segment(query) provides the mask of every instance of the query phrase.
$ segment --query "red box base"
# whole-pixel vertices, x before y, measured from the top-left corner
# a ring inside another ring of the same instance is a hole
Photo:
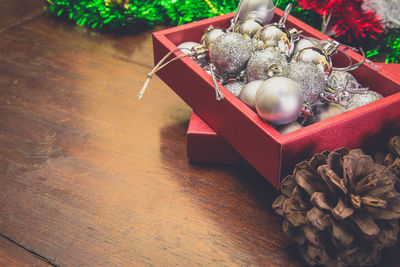
[[[352,72],[362,85],[367,86],[372,90],[382,94],[384,98],[365,106],[352,110],[285,135],[282,135],[270,125],[266,123],[254,112],[221,85],[220,89],[225,97],[222,101],[216,101],[214,86],[210,75],[208,74],[190,58],[182,57],[156,73],[180,97],[232,147],[267,179],[275,187],[279,186],[280,178],[286,176],[293,168],[296,163],[318,152],[325,150],[331,150],[344,146],[350,148],[360,147],[371,150],[385,142],[388,137],[400,131],[400,84],[398,75],[384,70],[377,72],[365,63],[356,70]],[[227,28],[234,14],[229,14],[164,30],[153,34],[153,50],[156,63],[170,51],[175,50],[180,43],[188,41],[198,41],[210,25],[219,28]],[[290,28],[295,27],[305,35],[324,40],[330,38],[289,15],[286,26]],[[338,53],[333,57],[334,65],[340,67],[348,63],[348,57]],[[362,60],[362,56],[352,51],[347,52],[353,62],[358,62]],[[282,10],[276,9],[274,21],[278,20],[282,14]],[[182,51],[175,51],[174,56],[182,55]]]
[[[213,130],[197,115],[193,111],[187,132],[187,154],[188,158],[191,163],[207,163],[230,164],[246,164],[246,161],[221,137]]]
[[[228,164],[238,164],[243,165],[247,163],[233,148],[197,115],[193,111],[187,131],[187,152],[188,160],[192,163],[205,163]],[[400,81],[400,64],[379,64],[383,68],[395,75]]]

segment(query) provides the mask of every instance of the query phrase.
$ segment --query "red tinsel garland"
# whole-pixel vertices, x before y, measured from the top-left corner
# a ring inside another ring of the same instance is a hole
[[[298,0],[300,7],[307,10],[312,10],[325,17],[331,16],[330,21],[331,30],[336,38],[337,37],[345,36],[349,42],[356,40],[360,40],[368,36],[368,37],[376,39],[384,32],[384,26],[378,16],[371,11],[364,11],[361,7],[363,0]]]

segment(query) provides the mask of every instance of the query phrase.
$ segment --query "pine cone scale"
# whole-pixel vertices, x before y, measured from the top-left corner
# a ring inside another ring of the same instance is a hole
[[[273,207],[278,214],[283,214],[284,220],[283,228],[285,233],[296,242],[301,245],[301,254],[308,264],[312,265],[321,264],[327,266],[367,265],[375,264],[380,258],[380,250],[391,245],[396,241],[399,230],[398,221],[400,217],[400,195],[395,186],[398,179],[390,172],[389,168],[376,164],[370,156],[366,155],[360,150],[351,150],[341,149],[333,152],[324,152],[313,156],[310,161],[305,161],[297,164],[293,174],[286,177],[281,188],[286,192],[274,202]]]

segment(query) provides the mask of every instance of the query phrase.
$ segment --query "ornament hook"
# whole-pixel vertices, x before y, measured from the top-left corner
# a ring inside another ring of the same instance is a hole
[[[281,17],[278,23],[279,26],[285,26],[287,19],[291,11],[292,7],[292,3],[289,3],[285,9],[282,16]]]
[[[189,53],[184,53],[171,59],[165,63],[164,63],[170,55],[179,50],[181,49],[177,47],[166,54],[157,64],[147,75],[147,78],[142,88],[139,92],[138,94],[138,98],[139,102],[142,99],[143,95],[146,90],[151,78],[152,78],[155,73],[160,70],[166,66],[170,63],[179,59],[186,56],[192,56],[196,54],[196,50]]]
[[[210,73],[212,78],[213,83],[216,95],[216,100],[219,100],[217,101],[224,99],[224,96],[220,90],[215,77],[214,69],[215,67],[213,63],[209,64]]]

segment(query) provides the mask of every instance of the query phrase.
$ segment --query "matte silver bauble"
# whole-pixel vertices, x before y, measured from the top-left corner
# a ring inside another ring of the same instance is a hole
[[[263,81],[261,80],[256,80],[246,84],[239,95],[239,99],[243,102],[248,106],[253,109],[255,109],[255,100],[257,92],[260,86]]]
[[[358,93],[352,94],[347,102],[346,107],[345,105],[346,110],[351,110],[373,102],[382,98],[384,97],[380,94],[374,91],[366,91],[363,93]]]
[[[204,33],[201,39],[201,43],[204,48],[209,49],[213,43],[214,43],[217,38],[226,33],[226,30],[217,28],[215,28],[212,26],[211,26],[207,29],[206,33]]]
[[[226,76],[234,76],[238,74],[245,69],[250,58],[252,54],[255,50],[255,46],[251,39],[245,37],[239,34],[235,33],[226,33],[217,38],[211,46],[210,51],[210,62],[214,64],[219,74]]]
[[[274,16],[274,3],[270,0],[243,0],[239,3],[238,10],[238,20],[240,21],[244,21],[250,19],[259,20],[262,24],[266,25],[266,24],[270,23]]]
[[[276,47],[270,47],[263,50],[255,52],[251,57],[248,63],[246,71],[247,78],[251,81],[254,80],[265,80],[272,77],[279,75],[282,71],[283,66],[287,64],[286,58],[280,52]]]
[[[318,122],[329,118],[340,114],[346,112],[346,110],[344,107],[334,103],[319,103],[313,107],[313,111],[314,115],[309,121],[307,124],[310,124]]]
[[[317,65],[328,75],[332,72],[332,66],[331,55],[335,52],[339,45],[339,43],[335,41],[324,41],[319,43],[316,47],[308,47],[300,50],[293,56],[293,60],[296,61],[309,62],[313,63]]]
[[[238,33],[246,37],[252,38],[263,26],[260,22],[256,21],[257,20],[249,19],[251,20],[242,21],[237,24],[234,29],[234,32]]]
[[[242,90],[245,85],[246,84],[240,81],[235,81],[224,85],[224,87],[234,95],[237,97],[238,97]]]
[[[299,123],[295,121],[288,124],[284,125],[283,125],[277,128],[278,131],[282,134],[287,134],[291,132],[293,132],[299,129],[303,128],[303,126]]]
[[[300,85],[296,82],[290,79],[283,77],[273,77],[263,82],[260,86],[257,93],[255,104],[258,115],[266,121],[279,125],[286,124],[296,120],[302,108],[303,101],[304,101]]]
[[[315,42],[310,39],[306,38],[301,38],[295,45],[295,47],[293,53],[295,54],[299,51],[306,48],[310,47],[314,47],[316,44]]]
[[[187,55],[193,52],[192,48],[201,46],[201,44],[194,42],[192,42],[188,41],[190,42],[185,42],[178,45],[178,47],[183,53]],[[207,61],[204,53],[203,55],[199,55],[196,59],[194,56],[191,56],[191,57],[196,63],[202,67],[204,67],[207,65]]]
[[[297,61],[293,61],[284,67],[281,75],[288,78],[298,82],[300,86],[303,93],[304,99],[308,104],[312,104],[318,100],[319,95],[326,87],[326,76],[322,70],[316,65],[312,63],[306,62]]]
[[[328,74],[332,71],[332,63],[330,57],[324,53],[323,52],[323,51],[315,47],[309,47],[301,50],[298,53],[297,52],[293,58],[294,61],[307,62],[313,63],[317,65],[323,71]]]
[[[274,24],[269,25],[265,26],[255,35],[255,39],[260,43],[257,44],[259,49],[262,43],[263,48],[272,47],[278,47],[281,52],[288,56],[291,55],[294,48],[294,42],[292,37],[289,31],[282,25]]]

